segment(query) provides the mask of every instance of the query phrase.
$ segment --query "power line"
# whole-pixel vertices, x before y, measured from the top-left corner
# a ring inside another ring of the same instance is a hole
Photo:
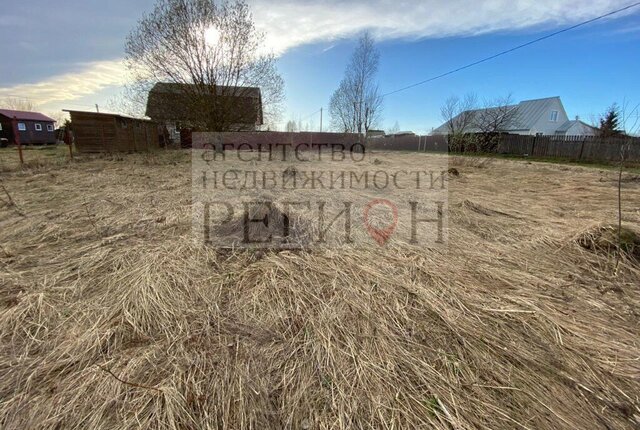
[[[563,33],[571,31],[578,28],[636,7],[640,5],[640,1],[632,4],[585,21],[538,38],[482,59],[438,75],[384,94],[380,97],[386,97],[442,78],[483,63],[534,44],[556,36]],[[319,113],[320,109],[302,119],[305,120]]]
[[[300,121],[304,121],[312,117],[318,113],[320,113],[322,111],[322,107],[314,112],[308,115],[303,118],[300,119]]]
[[[455,69],[407,86],[382,95],[383,98],[417,86],[425,84],[480,64],[515,51],[561,34],[589,24],[594,22],[619,13],[630,9],[639,6],[640,2],[635,3],[627,6],[577,24],[549,34],[530,41],[490,56]]]

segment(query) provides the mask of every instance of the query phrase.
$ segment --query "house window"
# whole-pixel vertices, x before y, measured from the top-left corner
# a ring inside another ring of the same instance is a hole
[[[54,126],[52,124],[48,124],[47,127],[47,131],[52,132],[54,131]]]
[[[18,125],[18,130],[21,131],[26,131],[26,124],[21,122],[19,122]]]
[[[42,125],[38,123],[36,123],[35,126],[35,130],[38,131],[42,131]]]
[[[3,130],[2,125],[0,122],[0,131],[2,131]]]
[[[550,115],[550,119],[548,119],[552,122],[557,122],[558,118],[558,111],[554,110],[555,111],[551,111]]]

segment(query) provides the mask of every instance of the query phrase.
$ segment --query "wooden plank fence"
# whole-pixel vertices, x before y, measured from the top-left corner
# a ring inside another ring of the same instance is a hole
[[[558,158],[576,161],[595,161],[612,162],[621,160],[621,151],[625,150],[625,160],[632,162],[640,162],[640,138],[635,137],[613,138],[602,138],[591,136],[554,136],[503,135],[499,137],[499,142],[491,153],[542,158]],[[448,152],[447,135],[415,136],[388,136],[367,139],[367,148],[375,150],[397,150],[427,152]]]
[[[589,136],[554,136],[502,135],[494,149],[489,153],[542,158],[557,158],[578,161],[591,161],[612,162],[619,161],[621,157],[621,149],[625,149],[625,160],[634,163],[640,163],[640,137],[612,138],[606,139]],[[245,150],[254,149],[272,144],[308,145],[311,149],[314,145],[352,145],[361,141],[360,135],[352,133],[284,132],[229,132],[220,134],[227,149],[233,148]],[[449,152],[448,135],[404,135],[395,136],[369,137],[364,143],[368,150],[434,152],[445,153]],[[191,147],[191,133],[187,132],[189,136],[183,136],[184,143]]]

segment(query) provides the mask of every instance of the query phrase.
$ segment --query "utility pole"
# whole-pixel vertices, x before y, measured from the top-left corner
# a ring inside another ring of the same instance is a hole
[[[323,108],[321,108],[320,111],[320,132],[324,131],[323,130]]]

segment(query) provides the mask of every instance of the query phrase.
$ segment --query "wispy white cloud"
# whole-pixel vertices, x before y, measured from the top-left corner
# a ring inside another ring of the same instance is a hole
[[[60,102],[76,100],[88,95],[94,94],[110,86],[122,86],[126,81],[126,70],[121,60],[95,62],[81,65],[80,70],[52,77],[39,82],[22,84],[10,87],[0,88],[0,99],[16,97],[26,98],[32,100],[38,105],[54,104]]]
[[[334,44],[332,44],[322,49],[322,53],[328,52],[329,51],[335,47],[336,45]]]
[[[321,1],[294,1],[274,2],[270,0],[251,0],[256,26],[265,33],[268,46],[279,56],[292,48],[313,43],[325,42],[330,45],[323,52],[332,48],[335,41],[353,36],[366,29],[371,30],[378,40],[426,38],[475,35],[501,31],[515,31],[542,26],[567,25],[598,16],[611,10],[626,5],[629,0],[614,0],[594,2],[590,0],[486,0],[471,3],[467,0],[383,0],[351,1],[331,0]],[[39,104],[55,104],[74,100],[97,93],[109,87],[124,85],[127,75],[121,60],[90,63],[83,66],[80,71],[63,74],[33,83],[27,83],[0,89],[0,98],[13,95],[31,98]],[[13,25],[13,20],[0,17],[0,26]]]
[[[330,41],[352,36],[364,30],[371,30],[378,40],[397,39],[411,39],[475,35],[501,31],[520,30],[541,26],[553,26],[570,24],[595,17],[628,4],[628,0],[615,0],[595,2],[591,0],[490,0],[470,2],[466,0],[386,0],[350,1],[330,0],[321,2],[253,0],[254,16],[258,28],[265,32],[268,43],[276,53],[282,53],[294,47],[315,42]]]
[[[640,34],[640,23],[634,23],[634,24],[619,28],[612,31],[611,30],[611,34],[617,35],[621,35]]]

